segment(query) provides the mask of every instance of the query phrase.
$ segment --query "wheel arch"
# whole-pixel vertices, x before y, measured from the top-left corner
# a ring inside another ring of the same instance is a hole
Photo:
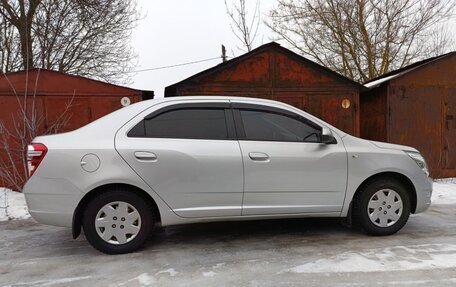
[[[411,213],[415,213],[417,205],[417,195],[415,187],[410,179],[406,175],[396,172],[382,172],[373,175],[364,180],[358,187],[356,190],[350,203],[349,212],[349,217],[351,220],[352,214],[352,206],[354,200],[363,189],[364,187],[372,182],[377,180],[381,178],[392,178],[404,185],[410,197],[411,203]]]
[[[72,235],[75,240],[80,234],[82,227],[82,219],[85,208],[90,201],[95,197],[103,193],[108,192],[113,189],[125,189],[136,194],[140,196],[150,204],[152,209],[153,214],[157,222],[161,222],[161,217],[160,212],[158,206],[152,196],[142,189],[136,186],[130,184],[118,183],[112,183],[99,186],[86,193],[77,206],[73,215],[72,226]]]

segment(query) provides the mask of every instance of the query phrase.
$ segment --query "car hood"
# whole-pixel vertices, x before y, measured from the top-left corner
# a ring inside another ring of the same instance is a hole
[[[418,150],[412,147],[408,146],[394,144],[382,142],[372,141],[370,141],[372,144],[379,148],[386,149],[398,150],[407,151],[419,152]]]

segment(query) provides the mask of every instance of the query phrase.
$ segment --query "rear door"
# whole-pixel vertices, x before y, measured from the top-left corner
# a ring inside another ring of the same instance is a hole
[[[248,104],[234,103],[234,116],[243,158],[245,174],[245,187],[242,215],[286,214],[301,213],[335,213],[341,211],[345,195],[347,175],[347,158],[346,151],[340,139],[335,144],[321,144],[321,127],[307,119],[285,110],[263,106]]]
[[[136,121],[135,125],[120,131],[116,138],[116,148],[121,155],[138,174],[172,209],[175,213],[183,217],[234,216],[241,215],[243,187],[243,173],[242,160],[239,146],[234,134],[234,127],[228,101],[218,101],[195,104],[170,104],[155,111]]]

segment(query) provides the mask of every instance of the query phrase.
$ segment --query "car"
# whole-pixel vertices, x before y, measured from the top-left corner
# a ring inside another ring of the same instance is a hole
[[[187,96],[143,101],[120,109],[76,130],[66,133],[36,137],[28,147],[28,162],[30,177],[23,189],[31,217],[44,224],[71,227],[74,239],[78,237],[82,229],[89,243],[102,252],[112,254],[132,252],[142,247],[156,227],[201,222],[313,217],[340,217],[361,227],[366,233],[374,235],[388,235],[398,232],[406,223],[410,214],[424,212],[431,204],[432,183],[425,160],[415,148],[361,139],[350,135],[306,112],[281,102],[253,98],[206,96]]]

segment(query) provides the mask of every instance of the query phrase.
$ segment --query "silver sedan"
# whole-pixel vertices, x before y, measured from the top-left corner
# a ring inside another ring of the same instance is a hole
[[[151,100],[138,103],[121,109],[77,130],[68,133],[38,137],[33,140],[28,152],[30,178],[24,189],[30,213],[39,223],[71,227],[75,239],[83,229],[88,242],[104,253],[125,253],[139,249],[157,225],[163,226],[198,222],[303,217],[341,217],[360,226],[369,234],[386,235],[395,233],[405,225],[410,214],[422,212],[430,206],[432,186],[425,161],[418,151],[412,147],[369,141],[354,137],[301,110],[279,102],[247,98],[202,96]]]

